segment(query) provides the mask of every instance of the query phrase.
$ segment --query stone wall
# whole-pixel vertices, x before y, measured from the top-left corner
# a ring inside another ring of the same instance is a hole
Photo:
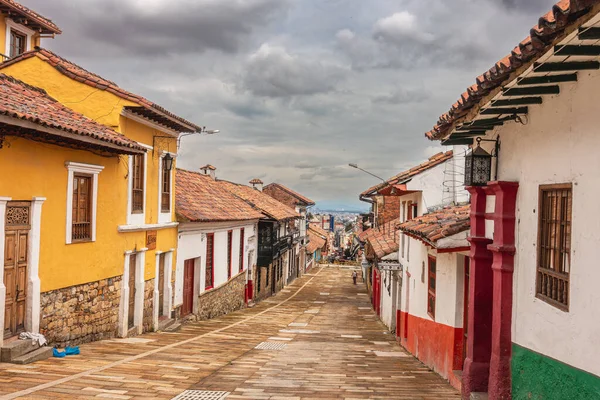
[[[143,316],[143,332],[149,332],[154,330],[153,323],[153,314],[154,306],[153,302],[154,296],[154,278],[149,280],[145,281],[144,288]]]
[[[244,300],[244,296],[246,280],[246,273],[242,272],[223,285],[204,293],[199,296],[199,300],[198,311],[195,315],[195,319],[202,320],[213,318],[230,313],[230,312],[241,309],[245,306]]]
[[[268,267],[256,267],[254,270],[253,282],[254,284],[254,301],[259,301],[265,299],[271,295],[271,287],[270,283],[271,279],[271,275],[274,269],[271,263]],[[258,282],[259,284],[258,272],[260,268],[260,291]],[[269,281],[267,281],[267,275],[269,275]]]
[[[40,331],[48,340],[51,345],[57,344],[62,346],[79,344],[113,337],[117,334],[118,315],[121,292],[121,276],[41,293],[40,299],[41,305]]]

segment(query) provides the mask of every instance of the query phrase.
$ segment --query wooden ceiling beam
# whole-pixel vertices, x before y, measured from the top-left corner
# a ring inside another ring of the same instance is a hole
[[[515,87],[503,90],[503,96],[516,96],[533,95],[537,95],[560,94],[560,87],[557,85],[552,85],[550,86],[541,86],[519,87]]]
[[[572,82],[577,82],[577,73],[573,73],[571,74],[552,75],[542,76],[534,76],[522,78],[518,79],[518,85],[532,85],[553,83]]]
[[[566,71],[589,70],[595,70],[600,69],[600,62],[596,61],[573,61],[569,62],[557,62],[535,63],[533,68],[535,72],[557,72]]]

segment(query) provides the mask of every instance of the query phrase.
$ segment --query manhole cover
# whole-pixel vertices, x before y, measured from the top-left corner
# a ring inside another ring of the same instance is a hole
[[[229,394],[229,392],[219,391],[213,391],[191,390],[186,390],[171,400],[221,400],[226,398]]]
[[[265,342],[261,343],[255,347],[255,349],[264,350],[281,350],[285,349],[286,345],[286,343]]]

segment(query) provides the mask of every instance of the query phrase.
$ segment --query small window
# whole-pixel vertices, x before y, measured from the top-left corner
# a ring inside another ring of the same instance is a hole
[[[227,246],[227,269],[228,267],[227,273],[228,279],[230,279],[232,275],[232,239],[233,233],[230,229],[230,231],[228,231]]]
[[[538,253],[537,262],[536,297],[564,311],[568,311],[569,305],[570,252],[571,242],[572,185],[567,183],[560,185],[541,185],[539,193]]]
[[[91,210],[92,188],[92,176],[75,174],[73,178],[72,209],[72,242],[92,240],[92,219]]]
[[[166,213],[170,212],[171,196],[170,189],[171,191],[171,171],[166,168],[166,163],[162,162],[162,175],[161,198],[161,212]]]
[[[212,234],[207,234],[206,257],[206,263],[205,284],[205,291],[214,287],[214,234],[210,233]]]
[[[417,218],[418,216],[418,214],[417,203],[413,203],[412,206],[411,212],[412,214],[412,218]]]
[[[25,52],[26,48],[26,44],[27,36],[11,28],[10,33],[10,44],[9,57],[11,58],[16,57]]]
[[[245,233],[245,229],[241,227],[240,234],[239,257],[239,272],[242,272],[244,269],[244,264],[243,266],[244,258],[244,247]]]
[[[436,292],[436,258],[429,256],[428,259],[428,289],[427,310],[428,314],[431,318],[435,320],[435,314]]]
[[[132,213],[137,214],[143,213],[144,209],[144,154],[131,156],[133,160],[132,163],[132,180],[133,178],[132,187]]]

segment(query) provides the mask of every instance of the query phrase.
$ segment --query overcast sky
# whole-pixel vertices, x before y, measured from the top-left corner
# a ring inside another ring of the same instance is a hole
[[[443,149],[423,136],[469,85],[526,36],[539,17],[551,8],[553,0],[115,0],[20,0],[24,4],[50,18],[60,26],[64,34],[44,41],[42,45],[131,91],[139,94],[200,125],[221,130],[218,135],[183,138],[178,166],[194,170],[207,163],[217,166],[217,177],[244,183],[257,176],[267,183],[276,181],[294,189],[323,205],[365,206],[357,200],[359,192],[377,183],[376,179],[347,166],[351,161],[385,179],[420,162]]]

